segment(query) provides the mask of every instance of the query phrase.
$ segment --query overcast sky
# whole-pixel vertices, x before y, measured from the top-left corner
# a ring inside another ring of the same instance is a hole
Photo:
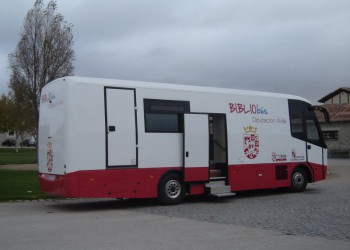
[[[350,0],[185,0],[181,1],[163,0],[57,0],[58,10],[66,20],[74,25],[73,32],[75,43],[74,47],[76,54],[75,75],[83,76],[174,83],[268,91],[300,95],[314,102],[330,92],[340,87],[350,87]],[[26,13],[32,8],[35,0],[0,0],[0,94],[8,92],[9,71],[8,66],[8,54],[14,51],[21,31]]]

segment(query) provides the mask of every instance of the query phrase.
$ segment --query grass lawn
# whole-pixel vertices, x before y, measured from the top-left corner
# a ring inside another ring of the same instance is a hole
[[[12,200],[23,200],[42,199],[53,198],[55,197],[43,193],[39,191],[38,172],[36,171],[20,170],[16,171],[12,170],[0,170],[0,202]]]
[[[15,152],[15,148],[0,148],[0,165],[15,164],[29,164],[36,163],[35,160],[35,153],[36,153],[34,148],[19,148],[19,149],[18,153]]]

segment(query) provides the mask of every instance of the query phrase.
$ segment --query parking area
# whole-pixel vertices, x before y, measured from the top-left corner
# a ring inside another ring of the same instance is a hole
[[[236,197],[224,199],[214,199],[202,197],[187,198],[184,203],[176,206],[160,206],[153,200],[127,200],[81,199],[24,201],[0,203],[0,243],[2,249],[151,249],[306,249],[350,249],[350,160],[330,160],[329,165],[330,173],[326,181],[310,184],[304,193],[290,193],[285,190],[268,190],[238,193]]]

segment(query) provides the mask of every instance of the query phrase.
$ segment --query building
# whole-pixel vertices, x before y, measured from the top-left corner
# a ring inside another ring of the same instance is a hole
[[[1,133],[0,134],[0,147],[1,147],[3,142],[9,139],[16,141],[16,135],[15,131],[7,131],[9,132]],[[18,136],[17,141],[17,145],[21,147],[24,140],[28,140],[35,143],[35,141],[34,137],[30,134],[25,133],[23,136],[24,137]],[[21,140],[23,139],[23,141]]]
[[[326,123],[321,113],[317,114],[319,120],[321,124],[321,129],[327,145],[328,147],[328,156],[331,158],[350,158],[350,88],[343,87],[336,90],[321,98],[319,102],[324,104],[322,106],[328,110],[330,118],[330,122]]]
[[[12,139],[14,140],[16,139],[14,131],[7,131],[9,132],[1,133],[0,134],[0,147],[2,143],[2,142],[8,139]]]

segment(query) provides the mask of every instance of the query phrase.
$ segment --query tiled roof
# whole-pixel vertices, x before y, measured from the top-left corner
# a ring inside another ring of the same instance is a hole
[[[348,87],[344,87],[340,88],[332,92],[321,98],[318,102],[323,103],[335,96],[342,92],[345,92],[350,94],[350,88]]]
[[[350,121],[350,103],[345,103],[347,104],[326,104],[321,106],[325,108],[328,110],[328,111],[330,119],[330,122],[339,122]],[[316,111],[316,113],[317,117],[320,122],[325,122],[322,112]]]

